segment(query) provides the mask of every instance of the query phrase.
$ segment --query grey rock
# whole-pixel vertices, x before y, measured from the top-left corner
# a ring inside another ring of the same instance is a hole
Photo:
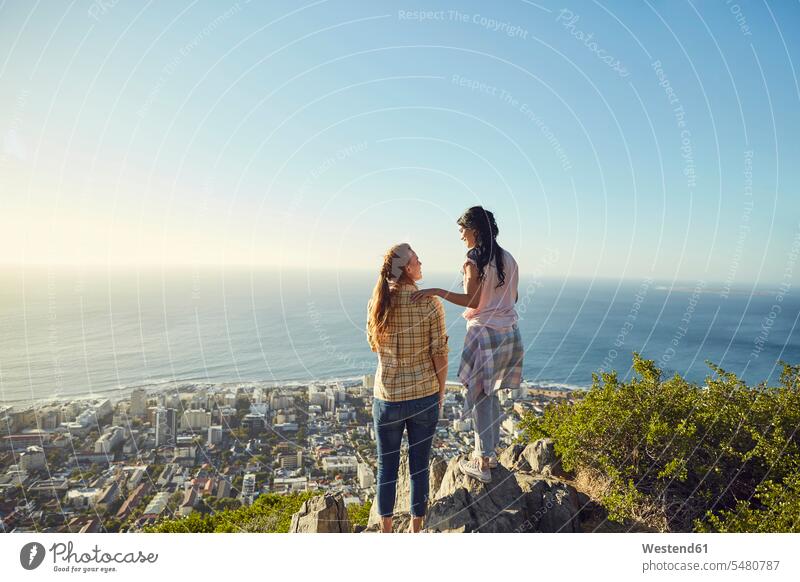
[[[290,527],[289,533],[351,533],[351,528],[345,504],[341,495],[335,495],[326,492],[324,495],[313,497],[305,501],[298,512],[293,514]]]
[[[425,532],[513,532],[522,533],[545,532],[551,533],[580,531],[580,523],[583,518],[578,491],[570,485],[542,474],[517,470],[510,471],[502,463],[492,470],[492,482],[486,484],[462,474],[458,466],[460,456],[451,460],[433,503],[430,507],[425,522]],[[512,451],[506,459],[513,467],[519,465],[519,459],[514,460]]]
[[[434,501],[427,513],[425,525],[427,531],[455,532],[512,532],[524,522],[526,515],[526,501],[513,473],[500,464],[492,471],[493,481],[487,485],[463,474],[457,466],[461,456],[451,459]]]
[[[499,463],[509,470],[515,470],[530,471],[531,469],[527,461],[522,455],[526,445],[516,444],[512,444],[504,450],[498,459]]]
[[[393,531],[407,531],[410,526],[410,476],[407,452],[403,451],[401,455],[393,519]],[[432,498],[438,489],[447,468],[445,460],[437,455],[432,455],[429,466],[429,498]],[[373,500],[366,531],[379,531],[381,520],[378,510],[377,500]]]
[[[398,513],[393,515],[392,530],[393,532],[398,533],[408,532],[410,530],[411,522],[411,516],[409,512],[404,512],[402,513]],[[373,523],[371,519],[367,526],[362,533],[379,533],[381,530],[380,520]]]
[[[580,508],[577,491],[573,487],[560,482],[552,485],[542,498],[542,507],[537,516],[537,524],[540,531],[556,533],[574,533],[580,531]]]
[[[544,473],[555,476],[564,477],[570,476],[563,468],[560,460],[557,456],[554,449],[553,441],[547,437],[528,444],[519,456],[526,461],[532,471],[536,473]]]

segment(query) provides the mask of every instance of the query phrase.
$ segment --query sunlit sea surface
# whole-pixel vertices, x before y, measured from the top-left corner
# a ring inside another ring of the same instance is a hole
[[[365,339],[366,306],[374,281],[373,274],[354,272],[257,271],[189,268],[181,270],[118,271],[62,269],[6,270],[0,274],[0,401],[8,403],[85,395],[122,396],[134,387],[180,382],[306,381],[356,377],[375,370],[376,360]],[[525,344],[524,379],[544,385],[590,386],[593,372],[614,368],[621,377],[630,377],[632,350],[658,362],[668,375],[676,371],[699,383],[711,372],[705,362],[709,360],[751,382],[777,383],[781,369],[778,359],[800,364],[799,293],[768,286],[732,288],[701,282],[667,283],[645,279],[624,281],[522,278],[519,290],[520,329]],[[445,304],[450,345],[450,379],[455,379],[465,327],[460,307]],[[425,277],[424,285],[459,289],[458,273]]]

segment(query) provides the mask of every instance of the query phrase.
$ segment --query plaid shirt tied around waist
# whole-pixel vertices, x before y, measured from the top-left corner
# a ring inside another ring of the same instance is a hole
[[[518,389],[521,383],[524,349],[517,324],[506,328],[496,329],[480,325],[468,326],[461,358],[458,376],[466,388],[466,394],[463,418],[468,418],[471,413],[478,395],[482,392],[488,395],[499,389]]]

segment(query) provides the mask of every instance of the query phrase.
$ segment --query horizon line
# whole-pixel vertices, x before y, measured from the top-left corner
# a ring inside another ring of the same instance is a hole
[[[361,267],[309,267],[263,263],[150,263],[128,264],[74,263],[0,263],[0,273],[8,271],[35,270],[65,270],[82,269],[96,271],[129,271],[133,273],[137,271],[170,270],[178,269],[183,271],[202,270],[262,271],[273,270],[280,272],[288,271],[297,273],[328,272],[341,272],[374,275],[374,269]],[[715,290],[707,287],[716,286],[727,288],[737,288],[753,286],[764,286],[781,284],[781,280],[771,281],[770,280],[733,282],[699,278],[678,278],[672,279],[656,275],[631,275],[625,276],[613,275],[574,274],[556,273],[544,275],[520,271],[520,277],[535,277],[545,280],[560,280],[567,279],[591,281],[597,280],[631,282],[643,282],[650,278],[652,284],[664,283],[696,286],[702,282],[706,292]],[[431,270],[427,274],[431,276],[452,276],[453,271]]]

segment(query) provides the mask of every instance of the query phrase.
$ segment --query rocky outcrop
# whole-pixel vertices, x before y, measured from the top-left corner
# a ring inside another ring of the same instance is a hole
[[[425,532],[565,533],[585,531],[580,526],[588,520],[597,519],[602,509],[564,479],[570,476],[564,471],[549,439],[543,439],[527,445],[510,445],[500,457],[498,466],[492,470],[492,483],[485,484],[463,474],[457,465],[462,456],[453,458],[448,463],[443,459],[435,456],[431,459],[429,479],[430,487],[430,501],[424,524]],[[322,531],[319,527],[324,523],[329,528],[324,531],[350,531],[349,521],[340,529],[331,524],[335,514],[347,518],[343,502],[340,509],[333,511],[330,500],[310,505],[313,500],[309,500],[292,520],[292,531]],[[409,531],[410,488],[407,455],[401,457],[393,524],[393,530],[397,532]],[[381,521],[374,501],[366,533],[379,531]],[[333,497],[327,494],[320,500]]]
[[[399,469],[393,520],[393,531],[400,532],[408,531],[410,524],[410,474],[407,455],[405,450],[402,455]],[[432,455],[429,467],[429,499],[433,498],[439,488],[448,466],[447,462],[442,458],[436,455]],[[366,531],[379,531],[381,520],[376,502],[372,503]]]
[[[511,471],[520,471],[531,472],[556,477],[569,479],[573,476],[563,469],[560,458],[555,453],[553,441],[545,437],[525,446],[518,444],[509,446],[503,453],[499,459],[500,463]]]
[[[327,493],[323,495],[311,498],[305,501],[298,512],[292,516],[289,533],[348,533],[352,531],[344,502],[341,495],[334,495]]]
[[[565,533],[581,531],[580,524],[589,512],[589,499],[570,485],[553,477],[553,469],[556,465],[554,455],[550,458],[547,450],[552,444],[537,442],[523,448],[517,445],[508,448],[501,457],[497,468],[492,470],[492,482],[485,484],[463,474],[457,466],[461,456],[451,460],[439,489],[428,511],[425,522],[425,532],[503,532],[530,533],[534,532]],[[542,470],[538,472],[532,470],[533,463]]]

